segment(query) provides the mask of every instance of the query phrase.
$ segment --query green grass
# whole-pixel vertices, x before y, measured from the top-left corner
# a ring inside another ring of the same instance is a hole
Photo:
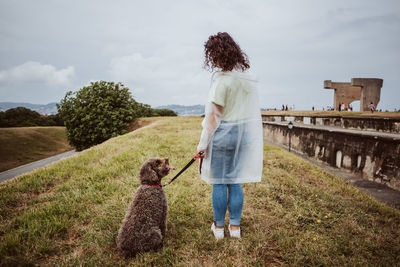
[[[115,239],[126,210],[138,185],[138,172],[142,163],[150,157],[169,157],[171,164],[180,169],[194,156],[201,129],[201,118],[177,117],[173,118],[159,118],[153,125],[110,140],[88,150],[0,186],[0,265],[49,265],[124,266],[128,265],[227,266],[261,266],[266,265],[321,266],[394,266],[400,263],[400,212],[377,202],[340,179],[280,148],[264,146],[264,166],[262,183],[244,185],[245,201],[242,220],[242,240],[226,239],[216,242],[209,228],[212,221],[211,186],[202,182],[197,172],[197,166],[193,166],[173,183],[165,188],[169,200],[168,228],[163,250],[141,254],[132,259],[125,259],[116,248]]]
[[[68,144],[65,131],[65,127],[18,127],[16,128],[0,128],[0,172],[25,164],[48,157],[74,149]]]

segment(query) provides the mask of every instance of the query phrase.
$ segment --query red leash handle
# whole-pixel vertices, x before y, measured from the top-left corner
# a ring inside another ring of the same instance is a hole
[[[163,185],[162,185],[163,187],[170,184],[174,180],[179,176],[191,165],[192,165],[195,160],[201,156],[204,152],[200,151],[202,152],[197,153],[195,157],[191,159],[191,161],[176,175],[169,181]]]
[[[196,154],[196,155],[193,159],[195,160],[201,156],[201,155],[205,153],[201,151],[200,152]]]
[[[201,175],[201,170],[202,166],[203,158],[200,158],[199,168],[199,172]],[[194,157],[194,161],[195,160],[198,158],[203,154],[205,153],[201,151]]]

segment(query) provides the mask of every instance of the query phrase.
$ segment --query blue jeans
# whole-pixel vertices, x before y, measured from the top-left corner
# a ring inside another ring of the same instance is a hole
[[[239,226],[242,213],[243,201],[243,190],[241,184],[213,184],[212,201],[214,220],[216,222],[216,226],[223,227],[225,223],[225,216],[227,208],[229,208],[230,224]]]
[[[215,131],[212,143],[211,166],[212,175],[214,180],[213,184],[236,184],[238,178],[244,178],[240,176],[240,172],[243,168],[243,159],[242,161],[243,154],[246,150],[248,143],[248,135],[244,125],[233,125],[222,121],[218,128]]]

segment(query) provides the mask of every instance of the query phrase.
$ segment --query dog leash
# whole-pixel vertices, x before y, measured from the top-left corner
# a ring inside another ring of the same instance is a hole
[[[196,161],[196,159],[200,157],[204,152],[200,151],[202,152],[197,153],[195,157],[191,159],[189,163],[185,166],[182,169],[179,173],[174,176],[171,180],[161,186],[164,187],[170,184],[171,183],[179,176],[190,166]],[[201,158],[201,161],[200,166],[201,166],[202,160]],[[201,167],[199,168],[201,169]]]

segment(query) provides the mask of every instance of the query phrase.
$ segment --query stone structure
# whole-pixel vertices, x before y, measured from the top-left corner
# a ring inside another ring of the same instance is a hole
[[[276,122],[291,121],[307,125],[328,126],[340,127],[345,129],[360,130],[389,133],[400,134],[400,117],[376,117],[368,116],[370,117],[362,116],[331,116],[313,115],[309,116],[299,115],[269,115],[263,114],[262,118],[264,122]]]
[[[375,106],[377,108],[380,98],[381,88],[383,84],[383,79],[371,78],[352,78],[351,83],[337,82],[333,82],[330,80],[324,80],[324,89],[334,89],[334,106],[335,110],[338,110],[340,104],[344,104],[346,110],[349,109],[349,106],[353,101],[360,100],[360,111],[369,111],[371,101]]]
[[[285,121],[269,121],[263,120],[263,124],[264,142],[282,146],[287,148],[289,143],[289,135],[291,137],[291,149],[296,152],[326,163],[332,166],[345,169],[359,175],[364,178],[385,184],[395,189],[400,190],[400,134],[388,133],[376,133],[368,131],[359,131],[344,129],[340,127],[333,127],[295,123],[291,135],[287,126],[289,120],[294,121],[293,116]]]

